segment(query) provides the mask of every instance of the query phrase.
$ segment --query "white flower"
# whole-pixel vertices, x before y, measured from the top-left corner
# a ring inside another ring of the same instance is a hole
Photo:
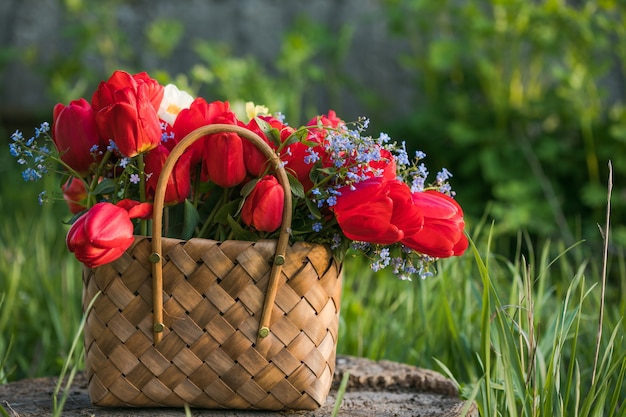
[[[267,115],[269,111],[269,110],[266,106],[260,105],[256,105],[252,102],[246,102],[245,105],[246,114],[249,120],[251,120],[257,116],[258,115]]]
[[[164,95],[158,111],[158,117],[172,126],[178,114],[184,109],[189,108],[194,99],[189,93],[178,89],[178,87],[172,84],[169,84],[164,87]]]

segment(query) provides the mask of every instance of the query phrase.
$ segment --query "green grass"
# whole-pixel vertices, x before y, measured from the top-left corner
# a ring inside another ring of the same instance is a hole
[[[64,240],[65,226],[61,223],[66,211],[62,204],[45,205],[40,207],[37,203],[37,196],[44,184],[26,184],[14,167],[15,161],[6,157],[7,153],[0,152],[0,363],[0,383],[28,377],[54,374],[60,371],[81,318],[80,298],[82,290],[80,266],[66,250]]]
[[[462,257],[439,262],[437,276],[425,280],[399,281],[394,276],[372,273],[363,259],[350,258],[346,263],[338,353],[394,360],[441,371],[458,382],[463,397],[475,401],[483,416],[626,416],[626,349],[624,317],[626,310],[626,259],[622,248],[612,248],[607,268],[609,278],[604,307],[602,301],[603,256],[592,256],[584,241],[568,249],[558,242],[532,246],[522,233],[510,258],[498,255],[498,247],[492,247],[490,231],[479,224],[471,226],[470,233],[476,246]],[[22,184],[18,174],[5,169],[0,186],[0,244],[0,383],[44,375],[71,374],[83,364],[72,355],[72,343],[81,323],[81,267],[65,249],[64,238],[66,228],[61,222],[65,209],[61,203],[39,207],[35,200],[41,184]],[[603,306],[601,341],[597,344],[600,316]],[[598,363],[595,367],[596,345],[598,349]]]
[[[377,358],[387,358],[441,371],[458,382],[463,396],[476,402],[482,416],[626,416],[626,386],[623,382],[626,371],[626,327],[623,321],[626,302],[620,295],[626,286],[623,252],[615,256],[613,279],[609,284],[602,325],[603,335],[598,346],[599,362],[594,366],[602,299],[600,266],[580,259],[584,243],[568,249],[548,242],[536,252],[520,243],[515,260],[509,260],[495,255],[489,246],[489,234],[482,240],[478,229],[475,237],[484,243],[462,258],[441,262],[438,276],[423,281],[403,282],[369,272],[362,261],[354,260],[348,265],[344,290],[339,352]]]

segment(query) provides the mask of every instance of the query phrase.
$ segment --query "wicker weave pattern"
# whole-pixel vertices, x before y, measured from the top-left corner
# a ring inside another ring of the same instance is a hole
[[[90,398],[95,405],[144,407],[189,405],[195,407],[245,409],[314,409],[323,405],[329,392],[334,370],[341,288],[341,268],[327,248],[321,245],[298,242],[288,247],[270,323],[271,333],[267,338],[258,339],[259,318],[268,284],[269,271],[276,247],[276,241],[260,242],[163,239],[163,304],[165,330],[158,346],[153,345],[151,264],[148,258],[152,250],[149,238],[137,237],[134,244],[117,262],[84,272],[83,308],[100,292],[87,318],[85,329],[85,348]]]

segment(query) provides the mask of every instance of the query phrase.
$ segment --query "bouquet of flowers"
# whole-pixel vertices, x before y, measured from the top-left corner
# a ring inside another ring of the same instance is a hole
[[[61,172],[63,177],[61,190],[40,193],[40,202],[50,199],[52,194],[62,195],[73,215],[66,242],[79,261],[92,268],[114,261],[133,243],[135,234],[147,234],[156,184],[164,163],[174,146],[196,128],[215,123],[237,125],[255,132],[276,152],[288,174],[293,205],[292,240],[328,244],[340,260],[352,249],[368,256],[374,271],[389,267],[401,278],[430,276],[435,259],[463,254],[469,244],[464,232],[463,213],[448,182],[451,174],[444,168],[431,183],[420,151],[410,158],[403,143],[395,143],[385,134],[374,137],[365,134],[369,121],[363,118],[351,123],[345,122],[332,111],[314,118],[305,126],[293,127],[286,123],[282,114],[269,112],[267,108],[247,102],[244,115],[237,115],[228,103],[195,98],[171,84],[164,86],[145,73],[132,74],[117,70],[106,82],[101,82],[89,102],[83,98],[54,106],[52,126],[44,122],[29,139],[17,130],[12,136],[10,151],[24,167],[24,180],[36,180],[49,172]],[[273,238],[280,226],[285,194],[265,156],[246,140],[231,131],[206,136],[187,149],[177,163],[166,187],[164,234],[169,237],[253,240]]]

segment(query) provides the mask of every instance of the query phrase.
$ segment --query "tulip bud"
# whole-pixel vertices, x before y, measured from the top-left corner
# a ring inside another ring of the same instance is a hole
[[[87,190],[84,182],[80,179],[72,177],[62,186],[63,197],[66,202],[71,213],[77,214],[86,209],[87,207],[84,203],[87,196]]]
[[[246,177],[247,172],[244,161],[243,146],[242,139],[237,134],[229,132],[224,132],[210,135],[205,142],[204,155],[204,169],[208,176],[209,180],[222,187],[227,188],[241,184]]]
[[[182,203],[189,195],[191,191],[190,166],[191,156],[191,152],[185,152],[178,160],[167,182],[165,197],[165,204],[171,204]],[[163,144],[145,154],[145,172],[150,175],[146,182],[146,190],[147,194],[150,198],[154,198],[156,187],[161,171],[170,152]]]
[[[133,226],[127,210],[107,202],[101,202],[92,207],[71,226],[66,238],[66,243],[69,251],[74,253],[77,259],[90,268],[94,268],[118,259],[133,242]]]
[[[52,137],[56,147],[59,152],[62,161],[78,173],[82,175],[88,175],[91,164],[99,160],[93,157],[98,155],[93,148],[97,148],[103,145],[97,130],[94,113],[90,104],[86,100],[82,99],[72,101],[67,107],[60,103],[54,107],[53,116],[54,120],[52,132]]]
[[[272,232],[278,229],[281,224],[284,205],[284,191],[282,187],[274,176],[269,175],[258,181],[250,194],[246,199],[242,209],[242,219],[245,224],[259,231],[268,232]]]

